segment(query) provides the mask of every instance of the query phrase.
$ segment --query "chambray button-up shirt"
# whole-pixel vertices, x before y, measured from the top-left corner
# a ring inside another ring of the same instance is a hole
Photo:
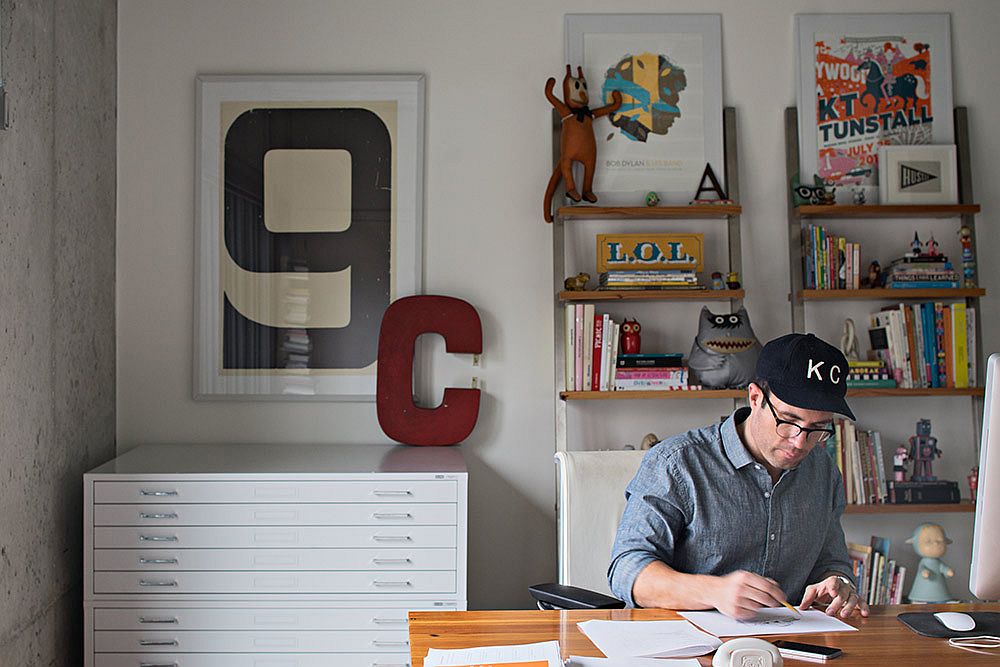
[[[735,428],[750,415],[750,408],[739,408],[723,422],[668,438],[649,450],[625,492],[627,502],[615,540],[608,574],[611,591],[630,606],[636,606],[631,590],[638,573],[656,559],[678,571],[691,574],[723,575],[741,569],[776,580],[790,601],[800,601],[806,586],[833,572],[853,579],[840,520],[846,502],[840,473],[822,445],[817,445],[795,469],[785,471],[775,484],[766,469],[751,457]]]

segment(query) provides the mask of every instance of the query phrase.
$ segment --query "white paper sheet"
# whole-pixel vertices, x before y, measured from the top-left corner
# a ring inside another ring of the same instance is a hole
[[[823,612],[815,609],[804,611],[798,616],[783,607],[777,608],[760,609],[756,619],[749,621],[737,621],[717,611],[686,611],[679,614],[706,631],[718,636],[748,636],[855,631],[857,629],[838,619],[827,615]]]
[[[680,659],[646,658],[604,658],[571,656],[567,662],[566,667],[700,667],[700,664],[696,658]]]
[[[703,655],[714,651],[721,643],[718,639],[699,630],[686,621],[616,621],[590,620],[577,624],[581,631],[609,658],[643,657],[656,658],[668,658],[687,657]]]
[[[548,663],[548,667],[563,667],[558,641],[549,641],[530,644],[503,646],[478,647],[465,649],[429,649],[428,654],[424,661],[424,667],[446,667],[476,665],[489,665],[500,663],[543,661]]]

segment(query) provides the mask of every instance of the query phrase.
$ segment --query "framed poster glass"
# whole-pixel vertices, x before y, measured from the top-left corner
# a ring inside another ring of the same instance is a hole
[[[800,181],[812,185],[814,173],[836,188],[837,203],[850,203],[855,191],[863,191],[867,202],[878,202],[878,151],[880,146],[953,143],[953,119],[950,24],[948,14],[847,14],[843,15],[796,15],[798,84],[797,95],[800,148]]]
[[[415,76],[200,76],[197,85],[196,245],[194,392],[196,398],[374,400],[377,345],[382,314],[393,299],[420,292],[423,122],[423,77]]]
[[[597,156],[594,190],[603,205],[641,205],[646,191],[656,191],[665,205],[688,204],[698,188],[706,164],[710,164],[724,186],[721,42],[721,16],[713,15],[630,14],[626,15],[566,15],[566,59],[571,66],[582,66],[595,107],[612,102],[612,91],[620,91],[624,102],[618,111],[595,125]]]

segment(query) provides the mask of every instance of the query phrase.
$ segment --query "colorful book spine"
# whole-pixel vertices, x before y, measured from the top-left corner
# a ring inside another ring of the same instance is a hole
[[[585,311],[584,304],[575,304],[575,328],[574,333],[575,337],[574,352],[574,369],[575,379],[574,383],[577,391],[582,391],[584,387],[583,375],[584,369],[583,359],[584,357],[584,337],[585,333],[584,320],[584,315]]]
[[[589,389],[592,391],[597,391],[601,388],[600,378],[602,362],[604,323],[604,318],[601,314],[596,314],[593,319],[593,336],[591,350],[592,359],[591,364],[591,372],[589,380]]]
[[[583,364],[582,385],[585,390],[590,390],[592,385],[593,354],[592,356],[594,333],[594,304],[584,304],[584,319]]]
[[[978,344],[976,330],[976,325],[977,313],[975,307],[967,307],[966,312],[967,338],[968,371],[969,387],[975,387],[979,385],[978,374]]]
[[[564,311],[564,385],[567,391],[576,391],[575,377],[575,304],[566,304]]]
[[[944,307],[942,303],[938,302],[934,304],[934,329],[936,346],[935,353],[935,359],[937,371],[938,383],[939,387],[947,387],[947,371],[945,343]]]
[[[615,373],[615,379],[687,379],[688,374],[686,369],[671,369],[665,368],[643,369],[626,369],[618,368]]]
[[[965,303],[954,303],[952,307],[952,338],[954,342],[954,350],[952,367],[955,380],[955,386],[959,388],[969,387],[966,307]]]

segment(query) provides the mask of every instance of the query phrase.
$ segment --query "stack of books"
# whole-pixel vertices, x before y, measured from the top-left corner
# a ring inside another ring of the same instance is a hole
[[[649,391],[682,390],[688,389],[688,369],[683,366],[683,358],[681,354],[618,354],[614,380],[614,391]]]
[[[960,275],[944,255],[907,255],[894,260],[887,271],[886,280],[886,287],[897,289],[933,288],[956,288],[960,286]]]
[[[566,304],[564,325],[565,331],[564,345],[565,355],[565,386],[567,391],[609,391],[613,389],[613,380],[619,346],[620,323],[615,322],[606,314],[595,313],[594,304]]]
[[[889,558],[890,542],[887,538],[872,536],[870,545],[861,545],[848,542],[848,549],[859,594],[869,605],[902,604],[906,570],[905,566],[898,566],[895,560]]]
[[[599,290],[688,289],[705,289],[698,282],[697,275],[694,270],[612,270],[599,274]]]
[[[859,428],[851,421],[839,418],[834,420],[834,436],[825,441],[827,452],[836,463],[841,473],[847,504],[879,504],[887,502],[886,468],[879,432]]]
[[[897,383],[885,362],[880,360],[872,361],[849,361],[849,373],[846,383],[848,388],[897,388]]]
[[[977,367],[976,358],[976,310],[963,303],[919,302],[888,307],[871,315],[869,337],[873,356],[884,362],[900,388],[958,388],[975,387]]]
[[[860,289],[861,277],[860,252],[860,244],[847,241],[844,237],[832,235],[822,226],[811,224],[803,228],[804,285],[806,289]]]

